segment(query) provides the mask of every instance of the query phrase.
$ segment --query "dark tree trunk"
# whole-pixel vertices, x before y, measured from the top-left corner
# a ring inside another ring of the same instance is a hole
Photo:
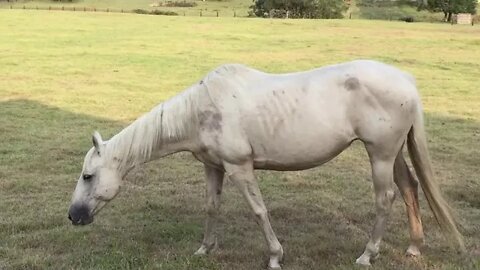
[[[447,22],[451,22],[452,18],[452,12],[449,12],[448,15]]]

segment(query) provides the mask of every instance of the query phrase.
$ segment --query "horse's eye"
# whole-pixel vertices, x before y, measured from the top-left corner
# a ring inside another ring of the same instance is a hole
[[[93,175],[89,174],[84,174],[83,176],[83,180],[86,181],[90,181],[92,179]]]

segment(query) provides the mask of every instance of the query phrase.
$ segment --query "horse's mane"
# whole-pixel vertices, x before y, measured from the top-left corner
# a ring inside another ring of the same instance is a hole
[[[110,139],[106,144],[104,153],[106,160],[119,162],[118,168],[121,172],[127,170],[131,167],[146,162],[151,156],[153,152],[165,143],[180,141],[191,133],[196,121],[197,115],[195,110],[198,106],[198,92],[195,87],[192,87],[164,102],[156,106],[149,112],[143,115]]]
[[[131,167],[149,160],[155,150],[159,149],[162,144],[177,142],[194,133],[198,123],[198,111],[201,93],[207,93],[211,100],[210,91],[216,92],[226,87],[225,84],[237,83],[242,74],[251,70],[243,65],[233,64],[228,64],[219,67],[206,75],[203,80],[167,101],[156,106],[150,112],[143,115],[108,141],[105,150],[105,159],[119,162],[118,169],[122,171],[128,170]],[[232,79],[237,77],[237,81]]]

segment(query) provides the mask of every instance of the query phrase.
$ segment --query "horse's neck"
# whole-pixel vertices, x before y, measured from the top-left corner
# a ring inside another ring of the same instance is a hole
[[[137,165],[151,161],[173,153],[184,151],[194,151],[196,144],[195,134],[196,136],[197,114],[195,108],[195,104],[190,93],[186,92],[171,99],[157,106],[150,112],[141,117],[112,138],[108,144],[107,158],[117,163],[119,170],[125,173]]]

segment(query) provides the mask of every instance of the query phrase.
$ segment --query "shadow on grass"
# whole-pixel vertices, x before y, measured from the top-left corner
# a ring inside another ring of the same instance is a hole
[[[0,103],[0,209],[0,268],[21,268],[38,269],[51,268],[116,269],[139,268],[176,269],[261,269],[265,264],[267,255],[263,238],[248,208],[236,190],[227,183],[219,226],[220,250],[208,259],[190,256],[201,243],[204,217],[204,188],[202,167],[184,154],[154,162],[133,173],[126,184],[126,191],[110,204],[91,226],[79,228],[71,226],[66,218],[66,211],[85,153],[91,146],[90,135],[96,128],[109,137],[128,124],[66,111],[27,100],[14,100]],[[326,165],[299,175],[297,180],[281,181],[282,173],[259,173],[274,227],[286,251],[285,269],[318,269],[319,264],[326,269],[351,269],[354,259],[362,252],[374,219],[371,183],[365,180],[369,175],[355,172],[363,166],[368,166],[368,160],[355,166],[349,163],[349,158],[360,159],[361,155],[354,151]],[[431,153],[444,191],[457,209],[470,247],[480,241],[480,218],[478,214],[480,191],[479,175],[480,125],[477,121],[427,115],[427,128]],[[386,236],[382,255],[373,269],[414,269],[467,267],[470,263],[447,249],[445,241],[440,238],[434,220],[423,201],[424,222],[426,227],[428,245],[423,259],[413,260],[403,258],[403,252],[408,244],[406,221],[403,205],[398,199]],[[143,178],[140,184],[131,179],[137,176]]]

